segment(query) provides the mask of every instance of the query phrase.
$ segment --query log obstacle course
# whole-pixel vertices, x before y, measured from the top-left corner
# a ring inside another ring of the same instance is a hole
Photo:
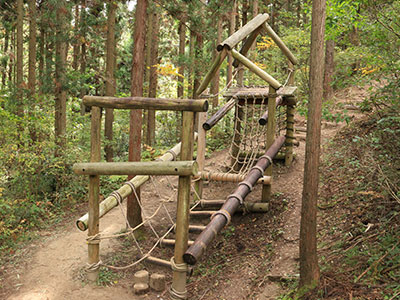
[[[294,127],[294,108],[296,104],[294,81],[294,65],[298,64],[295,57],[266,22],[269,14],[260,14],[217,46],[218,54],[195,94],[194,99],[172,99],[129,97],[124,98],[85,96],[82,103],[91,108],[91,154],[89,163],[77,163],[72,167],[76,174],[89,176],[89,212],[76,222],[77,227],[83,231],[88,229],[88,279],[97,280],[99,266],[102,265],[99,255],[99,245],[102,237],[99,231],[99,219],[113,208],[119,205],[125,198],[150,179],[152,175],[161,175],[178,176],[176,223],[155,244],[174,247],[174,255],[169,261],[151,256],[151,251],[142,255],[141,260],[172,268],[173,274],[170,295],[172,299],[187,299],[186,281],[192,270],[190,266],[195,264],[215,237],[230,221],[235,211],[262,212],[268,211],[272,180],[272,163],[281,148],[285,148],[283,155],[287,166],[293,161]],[[126,109],[146,109],[182,111],[181,143],[175,146],[156,161],[150,162],[136,162],[106,163],[100,161],[100,142],[101,108]],[[248,88],[241,86],[229,89],[225,95],[227,102],[209,119],[204,118],[209,104],[201,95],[206,89],[230,51],[234,59],[233,65],[238,68],[243,65],[266,82],[270,87]],[[206,137],[206,133],[228,114],[235,106],[235,129],[230,154],[237,164],[247,165],[246,168],[231,167],[232,173],[209,171],[204,168]],[[288,58],[290,71],[287,82],[290,86],[284,86],[278,81],[247,58],[247,53],[259,34],[267,33]],[[224,200],[207,200],[202,198],[202,181],[217,181],[238,183],[236,190]],[[100,203],[99,180],[100,175],[136,175]],[[255,120],[254,124],[266,137],[265,143],[253,149],[253,144],[247,145],[242,149],[240,145],[246,132],[242,122],[251,118]],[[276,108],[278,107],[286,107],[286,136],[276,136]],[[244,200],[257,183],[262,185],[262,192],[260,202],[250,203]],[[212,217],[207,226],[189,224],[190,217]],[[191,200],[191,181],[195,181],[195,204]],[[197,160],[193,160],[194,141],[197,136]],[[200,234],[194,241],[189,241],[189,232]],[[169,232],[175,232],[175,239],[166,238]],[[240,51],[233,49],[244,40]],[[196,135],[195,130],[195,118],[199,120]],[[181,161],[175,161],[179,155]],[[245,152],[251,150],[251,155]]]

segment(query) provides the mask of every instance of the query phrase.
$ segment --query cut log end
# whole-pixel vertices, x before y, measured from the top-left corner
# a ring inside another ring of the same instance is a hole
[[[186,253],[183,255],[183,259],[187,264],[191,265],[195,265],[197,262],[197,261],[196,257],[190,254],[190,253]]]
[[[207,123],[203,123],[202,128],[203,126],[203,129],[207,131],[211,129],[211,126]]]
[[[267,124],[267,120],[263,118],[260,118],[259,121],[258,121],[261,126],[265,126]]]
[[[87,227],[85,223],[79,220],[77,220],[76,223],[77,228],[82,231],[86,231],[87,229]]]

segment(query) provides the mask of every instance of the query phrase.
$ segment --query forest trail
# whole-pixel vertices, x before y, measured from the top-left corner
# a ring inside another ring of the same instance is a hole
[[[94,286],[83,283],[81,273],[87,259],[87,247],[84,241],[88,233],[76,229],[72,219],[66,225],[54,231],[50,231],[44,234],[45,238],[32,242],[32,246],[26,252],[20,262],[12,266],[6,267],[6,293],[0,294],[9,300],[38,300],[47,299],[51,300],[64,299],[140,299],[133,294],[132,286],[128,283],[115,285],[108,287]],[[255,299],[264,300],[275,299],[281,291],[279,282],[298,275],[298,245],[303,171],[304,157],[304,143],[305,133],[299,133],[300,145],[295,151],[297,155],[295,162],[286,173],[278,174],[273,186],[274,192],[282,192],[292,199],[292,203],[284,214],[284,224],[283,233],[274,246],[274,250],[276,254],[271,262],[271,268],[261,285],[263,292]],[[114,210],[101,219],[101,231],[108,233],[114,233],[126,227],[119,216],[120,210]],[[353,105],[365,98],[367,92],[363,89],[354,87],[346,90],[341,94],[336,96],[341,103],[347,103]],[[338,123],[324,122],[322,132],[322,144],[326,143],[345,123]],[[105,255],[113,250],[112,241],[106,240],[101,245],[101,254]],[[167,299],[162,295],[156,295],[152,292],[144,299]],[[349,115],[357,118],[359,114],[355,111],[350,111]],[[296,126],[304,127],[299,118]],[[246,299],[236,294],[234,299]],[[218,295],[217,291],[212,291],[214,295]],[[210,299],[208,295],[203,299]]]

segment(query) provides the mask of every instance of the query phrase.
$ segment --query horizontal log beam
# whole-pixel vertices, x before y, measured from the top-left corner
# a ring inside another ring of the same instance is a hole
[[[111,195],[104,200],[100,203],[99,208],[99,219],[105,215],[115,207],[119,204],[115,196]],[[171,161],[175,160],[180,153],[181,149],[181,142],[176,145],[156,160],[163,161]],[[139,175],[132,178],[129,182],[137,188],[144,184],[150,177],[146,175]],[[87,230],[88,218],[88,213],[84,215],[76,221],[76,226],[82,231]],[[124,199],[132,193],[132,190],[129,185],[125,184],[116,191]],[[197,139],[197,133],[193,136]]]
[[[243,207],[246,212],[267,212],[269,208],[269,203],[259,202],[244,202],[244,204],[238,207],[238,211],[242,210],[243,212]],[[221,206],[225,204],[226,200],[200,200],[200,208],[220,208]],[[214,211],[204,211],[207,212],[201,216],[209,216],[216,212]]]
[[[83,96],[83,104],[88,107],[95,106],[104,108],[125,109],[143,109],[162,110],[181,111],[204,112],[208,110],[208,101],[204,99],[177,99],[155,98],[131,97],[121,97],[123,98],[116,97],[94,96]]]
[[[169,261],[155,257],[151,256],[146,256],[144,260],[148,263],[164,267],[171,269],[172,265],[170,259]],[[187,271],[187,275],[190,276],[193,274],[193,269],[192,267],[188,267]]]
[[[237,51],[233,49],[230,51],[232,52],[232,56],[242,63],[245,66],[251,71],[264,80],[273,87],[273,88],[278,89],[283,85],[280,83],[274,78],[255,64],[248,59]]]
[[[226,103],[212,116],[202,125],[203,129],[207,131],[211,129],[213,127],[234,107],[236,101],[234,100],[236,99],[231,99]]]
[[[217,181],[226,182],[239,182],[244,180],[246,176],[244,175],[226,173],[218,172],[212,172],[204,171],[200,173],[200,178],[203,180]],[[256,182],[259,184],[270,185],[272,181],[271,177],[269,176],[263,176]]]
[[[280,38],[274,31],[267,23],[262,24],[263,28],[266,32],[272,39],[274,41],[284,54],[290,61],[293,65],[297,65],[298,64],[298,60]]]
[[[236,45],[244,39],[250,34],[254,31],[260,26],[268,20],[269,16],[268,14],[264,13],[265,14],[260,14],[258,15],[225,40],[220,44],[217,46],[217,50],[220,51],[226,48],[229,50],[233,49]]]
[[[160,240],[160,245],[161,247],[170,246],[175,246],[175,239],[165,239],[165,238]],[[194,242],[195,241],[188,241],[188,246],[191,246]]]
[[[245,199],[252,189],[257,180],[263,175],[265,170],[271,163],[272,158],[277,154],[279,150],[285,142],[285,138],[282,136],[275,139],[275,141],[263,156],[258,160],[256,165],[252,168],[246,177],[246,179],[240,183],[234,193],[229,196],[220,210],[215,214],[206,228],[198,237],[193,244],[185,253],[183,257],[185,262],[191,265],[195,264],[204,252],[206,248],[227,223],[230,221],[230,216],[232,216],[240,205],[241,201]]]
[[[73,171],[79,175],[169,175],[190,176],[194,176],[198,174],[198,165],[196,161],[152,161],[148,162],[107,162],[85,163],[73,164]]]

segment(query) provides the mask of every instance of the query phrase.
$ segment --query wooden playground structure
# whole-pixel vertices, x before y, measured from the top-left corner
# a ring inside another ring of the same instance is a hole
[[[297,60],[291,52],[267,23],[268,14],[260,14],[216,47],[218,55],[195,94],[195,99],[171,99],[130,97],[122,98],[85,96],[82,103],[91,108],[91,149],[90,162],[75,164],[73,168],[76,173],[89,176],[89,212],[77,221],[78,228],[83,231],[88,229],[88,279],[96,280],[101,263],[99,250],[100,242],[103,237],[99,231],[99,219],[114,207],[119,206],[128,195],[132,194],[153,175],[174,175],[179,177],[178,186],[175,225],[157,241],[156,245],[162,243],[174,245],[174,255],[169,261],[153,257],[150,251],[139,259],[170,267],[173,273],[170,295],[172,299],[187,299],[186,284],[191,265],[195,265],[207,247],[226,224],[230,222],[233,214],[241,207],[249,211],[266,211],[271,194],[273,160],[284,145],[285,150],[282,154],[286,165],[290,165],[293,159],[295,95],[294,70]],[[101,144],[100,140],[102,108],[125,109],[146,109],[182,111],[181,142],[167,152],[156,161],[148,162],[131,162],[115,163],[101,162]],[[234,57],[233,67],[244,66],[265,81],[270,86],[246,88],[238,79],[238,86],[227,91],[226,95],[227,101],[214,115],[207,119],[208,102],[201,96],[229,53]],[[228,172],[205,171],[206,133],[235,107],[235,129],[230,152],[230,167]],[[290,71],[286,85],[279,82],[246,57],[248,52],[259,34],[267,34],[288,58]],[[237,189],[224,200],[206,200],[202,198],[203,180],[213,180],[238,182]],[[136,175],[100,203],[100,175]],[[276,136],[276,110],[278,106],[285,108],[284,135]],[[258,182],[262,185],[262,196],[258,203],[248,203],[244,200]],[[211,219],[207,226],[189,225],[190,216],[197,214],[209,215]],[[211,207],[219,207],[218,211],[192,211],[195,206],[204,208]],[[189,243],[189,230],[200,233],[195,241]],[[254,136],[266,135],[265,143],[252,136],[248,132],[255,132]],[[166,239],[167,233],[175,230],[175,240]],[[194,143],[197,138],[197,158],[193,159]],[[243,40],[240,52],[234,49]],[[128,228],[132,234],[138,228]],[[193,180],[195,194],[191,193]],[[245,136],[250,136],[250,140],[247,144]],[[246,131],[247,126],[252,126],[250,131]],[[146,219],[139,226],[146,225]]]

